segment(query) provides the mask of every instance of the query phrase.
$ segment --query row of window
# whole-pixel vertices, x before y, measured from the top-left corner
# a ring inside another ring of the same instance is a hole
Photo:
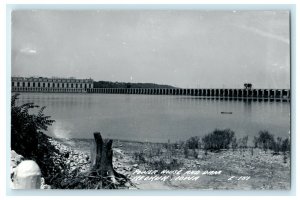
[[[30,82],[34,81],[32,82],[57,82],[62,83],[60,82],[75,83],[89,83],[93,81],[89,79],[30,79],[18,78],[14,78],[13,76],[12,81],[15,81]]]
[[[54,87],[71,88],[92,88],[92,84],[82,84],[64,83],[58,84],[60,83],[49,83],[31,82],[33,83],[28,82],[27,87],[51,87],[56,88]],[[26,87],[26,86],[25,82],[12,82],[12,87]]]

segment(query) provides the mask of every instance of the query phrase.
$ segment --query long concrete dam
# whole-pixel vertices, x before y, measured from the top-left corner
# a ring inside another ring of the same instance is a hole
[[[129,94],[152,95],[174,95],[195,96],[204,98],[227,99],[246,99],[251,100],[290,101],[290,89],[201,89],[179,88],[64,88],[30,87],[12,87],[12,92],[31,92],[54,93],[89,93],[112,94]]]

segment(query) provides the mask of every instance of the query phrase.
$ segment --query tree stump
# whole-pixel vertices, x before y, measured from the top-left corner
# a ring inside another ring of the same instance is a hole
[[[119,184],[118,180],[122,179],[126,181],[127,181],[127,178],[123,175],[118,173],[114,170],[112,161],[113,155],[112,145],[113,141],[109,139],[107,139],[103,140],[99,131],[94,133],[95,144],[96,146],[95,151],[95,156],[93,164],[93,171],[97,173],[96,174],[101,176],[103,181],[105,178],[109,183],[109,181],[114,184]],[[102,181],[99,185],[100,189],[104,186],[104,182]]]

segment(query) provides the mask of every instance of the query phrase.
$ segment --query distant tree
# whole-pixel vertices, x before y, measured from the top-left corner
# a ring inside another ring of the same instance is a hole
[[[131,83],[126,83],[126,88],[131,88]]]
[[[119,82],[103,81],[94,81],[94,88],[176,88],[174,87],[169,85],[165,85],[150,83],[132,83],[126,82],[128,83],[123,82]]]

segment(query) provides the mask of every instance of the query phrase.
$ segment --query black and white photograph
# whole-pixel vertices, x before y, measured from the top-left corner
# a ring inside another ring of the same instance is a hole
[[[104,190],[108,189],[127,190],[185,190],[214,191],[227,190],[256,191],[291,190],[291,103],[291,10],[279,9],[254,10],[156,9],[16,9],[11,12],[11,83],[10,189],[73,190]]]

